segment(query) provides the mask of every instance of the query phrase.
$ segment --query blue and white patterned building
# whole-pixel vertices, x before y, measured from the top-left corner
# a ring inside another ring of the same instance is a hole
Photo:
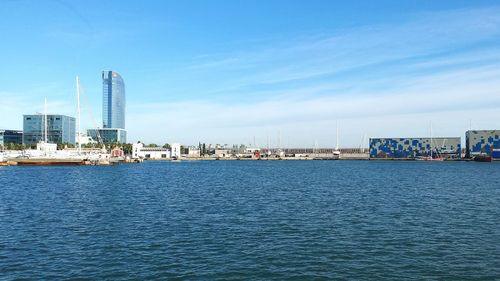
[[[496,159],[500,159],[500,130],[471,130],[466,132],[466,158],[472,158],[479,154],[486,154],[491,156]]]
[[[442,137],[438,138],[432,138],[432,143],[430,138],[370,138],[370,159],[413,159],[420,156],[430,156],[432,151],[432,155],[442,157],[449,159],[461,159],[461,137]]]

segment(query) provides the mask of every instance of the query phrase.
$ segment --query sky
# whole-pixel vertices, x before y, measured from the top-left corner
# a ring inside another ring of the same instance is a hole
[[[44,97],[48,100],[48,112],[76,116],[75,76],[79,74],[82,86],[82,128],[102,127],[102,70],[114,70],[121,74],[127,87],[126,126],[129,142],[199,144],[197,142],[292,147],[335,147],[337,126],[342,147],[367,146],[365,137],[429,137],[432,128],[433,136],[462,136],[467,129],[500,129],[500,3],[496,1],[354,1],[242,0],[131,1],[2,0],[0,7],[0,129],[22,129],[22,115],[43,112]]]

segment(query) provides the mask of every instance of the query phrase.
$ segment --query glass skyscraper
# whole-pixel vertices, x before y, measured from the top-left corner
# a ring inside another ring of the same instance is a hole
[[[125,94],[125,86],[122,78],[117,72],[113,71],[102,71],[103,87],[103,128],[112,128],[125,129],[125,107],[126,103]]]

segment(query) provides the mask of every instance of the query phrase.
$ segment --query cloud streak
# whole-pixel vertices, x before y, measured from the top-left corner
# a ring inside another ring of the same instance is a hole
[[[500,108],[500,94],[497,89],[500,84],[500,64],[464,70],[445,71],[439,74],[414,77],[413,79],[405,77],[398,88],[380,90],[356,89],[354,94],[346,92],[341,95],[315,95],[305,88],[295,93],[295,98],[286,98],[287,94],[278,90],[274,93],[267,93],[271,97],[250,103],[236,103],[228,104],[207,100],[190,101],[169,103],[138,104],[131,112],[132,119],[129,123],[138,136],[146,136],[151,127],[164,129],[155,130],[157,134],[167,138],[181,137],[184,141],[188,141],[190,134],[203,140],[205,136],[220,135],[233,140],[246,139],[254,135],[262,136],[262,129],[273,130],[288,127],[290,134],[298,135],[306,128],[311,134],[319,137],[324,133],[325,125],[334,126],[336,119],[347,124],[357,120],[364,121],[348,129],[353,135],[360,135],[368,131],[380,136],[385,134],[397,135],[396,127],[402,127],[401,116],[420,116],[415,120],[410,122],[404,118],[406,124],[418,131],[427,126],[428,122],[433,121],[439,126],[442,119],[432,119],[447,112],[447,124],[455,120],[454,135],[462,135],[464,122],[469,118],[476,119],[488,119],[484,112],[491,114],[490,110]],[[365,125],[376,119],[382,121],[378,126],[372,127]],[[358,139],[346,138],[344,143],[351,144]]]
[[[500,108],[500,50],[497,43],[500,32],[500,8],[485,9],[449,11],[416,15],[409,20],[398,25],[385,25],[344,30],[328,36],[322,35],[250,50],[244,52],[216,55],[214,60],[204,58],[180,69],[177,75],[196,78],[193,85],[173,87],[187,93],[201,91],[204,96],[150,103],[140,103],[132,106],[130,115],[131,137],[148,136],[159,142],[164,139],[178,139],[188,143],[203,140],[242,142],[255,136],[262,138],[271,131],[286,130],[293,138],[289,143],[297,146],[313,142],[304,136],[323,138],[326,145],[332,137],[331,128],[340,119],[344,129],[344,144],[354,147],[363,132],[378,136],[426,135],[429,121],[434,121],[443,133],[461,136],[470,118],[485,126],[495,127],[493,112]]]
[[[224,93],[243,90],[261,85],[272,86],[290,82],[316,83],[315,79],[323,79],[353,71],[393,64],[399,65],[408,60],[422,60],[427,56],[457,51],[488,40],[500,35],[500,8],[460,10],[419,15],[412,20],[396,25],[383,25],[372,27],[360,27],[353,29],[338,31],[333,35],[313,36],[285,43],[277,42],[268,43],[279,46],[257,48],[257,50],[221,55],[217,58],[193,63],[180,72],[184,75],[192,75],[193,73],[199,77],[213,77],[217,75],[229,78],[220,86],[208,83],[210,94]],[[208,82],[219,80],[207,79]]]

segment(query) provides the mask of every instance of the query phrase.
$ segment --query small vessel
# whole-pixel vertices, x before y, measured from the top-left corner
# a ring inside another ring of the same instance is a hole
[[[476,155],[473,159],[474,161],[479,162],[492,162],[492,157],[486,154],[480,154]]]
[[[446,160],[442,157],[438,157],[434,158],[431,156],[419,156],[415,157],[415,160],[420,161],[443,161]]]

